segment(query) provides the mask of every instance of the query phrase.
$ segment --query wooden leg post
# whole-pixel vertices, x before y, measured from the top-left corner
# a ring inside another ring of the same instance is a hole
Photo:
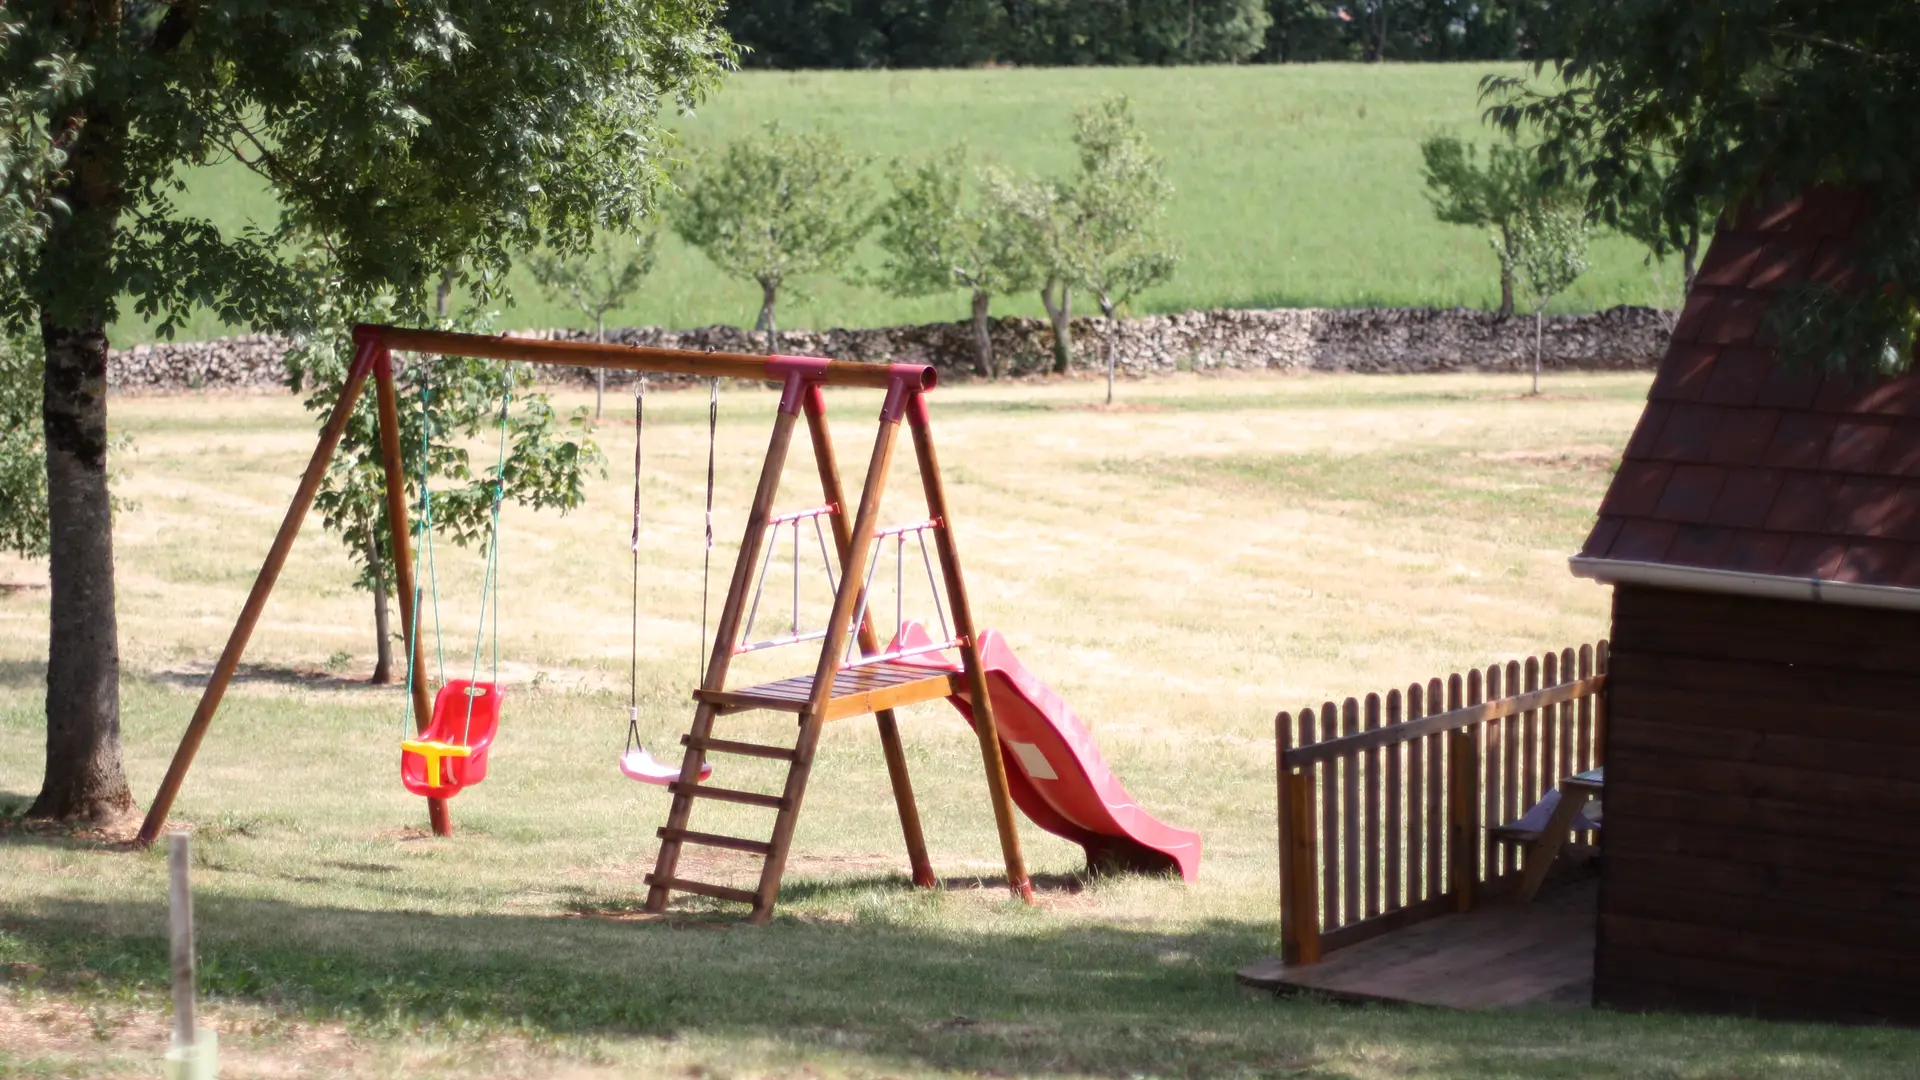
[[[1476,881],[1476,861],[1480,847],[1478,814],[1479,801],[1479,758],[1474,731],[1470,728],[1449,732],[1446,740],[1448,748],[1448,816],[1449,888],[1455,912],[1471,911]]]
[[[417,732],[424,732],[431,723],[431,697],[427,682],[423,643],[419,640],[416,613],[414,568],[410,542],[404,463],[390,353],[383,347],[375,357],[373,376],[375,384],[381,449],[396,587],[411,675],[412,703]],[[430,828],[436,836],[451,836],[452,829],[447,799],[428,798]]]
[[[978,647],[978,637],[959,560],[952,522],[930,428],[930,418],[923,394],[915,392],[906,406],[929,512],[942,526],[933,530],[964,665],[977,738],[979,742],[1011,892],[1030,903],[1034,893],[1024,863],[996,725]]]
[[[935,883],[894,711],[886,708],[874,714],[907,849],[912,879],[917,887],[931,888]],[[825,500],[839,509],[830,518],[843,575],[846,571],[852,544],[852,529],[836,455],[825,417],[824,395],[819,385],[810,385],[803,405]],[[863,619],[858,631],[858,641],[863,654],[872,655],[880,649],[870,616]]]
[[[780,486],[796,416],[784,408],[777,413],[763,467],[749,513],[740,550],[719,619],[702,689],[723,690],[739,633],[742,610],[765,537],[766,525]],[[661,883],[674,879],[682,842],[671,837],[662,839],[645,907],[655,913],[665,910],[671,890]],[[696,710],[679,776],[698,778],[705,754],[700,744],[711,735],[715,709],[703,701]],[[666,830],[677,833],[685,830],[691,815],[693,797],[676,792],[670,810]]]
[[[852,526],[841,577],[815,673],[811,700],[800,718],[801,729],[794,762],[783,790],[783,806],[776,821],[771,853],[765,861],[752,920],[761,923],[771,917],[821,729],[864,580],[867,557],[881,507],[899,425],[897,410],[893,405],[901,390],[890,388],[865,479],[860,504]]]
[[[1318,894],[1316,801],[1313,769],[1301,772],[1282,769],[1279,784],[1281,799],[1282,961],[1291,964],[1313,964],[1321,960],[1320,911]]]
[[[138,833],[137,844],[150,847],[160,832],[237,667],[320,485],[372,367],[376,350],[380,347],[376,337],[358,338],[355,358],[315,450],[239,616]]]

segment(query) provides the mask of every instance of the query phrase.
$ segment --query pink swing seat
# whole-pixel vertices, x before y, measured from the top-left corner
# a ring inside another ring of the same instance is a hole
[[[631,779],[644,783],[665,786],[681,779],[681,770],[679,766],[659,762],[643,747],[638,747],[623,754],[619,760],[619,766],[622,773]],[[699,780],[704,781],[710,778],[713,771],[711,763],[703,760]]]

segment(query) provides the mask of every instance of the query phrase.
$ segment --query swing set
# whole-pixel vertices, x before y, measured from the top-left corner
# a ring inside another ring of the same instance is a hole
[[[152,844],[169,813],[251,637],[365,384],[374,384],[401,621],[407,630],[407,699],[417,734],[401,744],[403,783],[426,798],[433,832],[452,836],[446,798],[483,779],[502,701],[497,681],[446,679],[433,702],[428,696],[392,355],[457,356],[780,384],[780,403],[699,691],[679,770],[661,769],[636,743],[636,714],[632,710],[623,773],[666,785],[673,797],[647,896],[648,911],[661,911],[675,891],[752,904],[755,922],[771,916],[823,725],[870,712],[875,718],[917,886],[934,883],[893,710],[908,703],[961,696],[970,701],[1010,891],[1031,899],[985,672],[982,666],[925,401],[936,372],[924,365],[875,365],[801,357],[716,354],[365,326],[355,328],[353,364],[277,534],[140,829],[140,844]],[[932,539],[953,625],[944,641],[882,650],[866,603],[878,541],[909,536]],[[833,608],[824,628],[740,644],[759,603],[748,604],[782,528],[790,528],[796,558],[804,524],[824,547],[831,531]],[[851,516],[828,430],[824,392],[831,385],[886,390],[865,483]],[[902,422],[911,432],[925,495],[925,520],[902,528],[880,528],[879,511]],[[756,891],[687,880],[676,872],[684,844],[748,851],[765,859]],[[728,670],[735,654],[818,641],[813,673],[746,688],[728,687]],[[825,504],[790,516],[773,513],[789,445],[802,416],[811,441]],[[779,796],[706,785],[710,752],[786,761],[787,777]],[[763,842],[690,830],[691,816],[700,801],[739,803],[776,810],[772,836]],[[750,708],[796,714],[800,732],[791,748],[717,738],[714,720]],[[957,651],[957,670],[905,662],[938,651]],[[501,482],[496,472],[488,588],[493,588]],[[422,489],[422,518],[433,507]],[[708,481],[708,537],[713,491]]]

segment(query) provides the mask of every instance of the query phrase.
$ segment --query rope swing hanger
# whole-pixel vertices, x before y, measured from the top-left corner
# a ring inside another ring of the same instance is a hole
[[[486,564],[469,679],[447,681],[437,586],[437,563],[433,542],[431,489],[432,395],[429,381],[423,377],[421,385],[421,411],[419,543],[425,547],[428,591],[435,613],[435,637],[441,685],[428,726],[416,737],[410,737],[415,721],[412,714],[413,688],[423,673],[416,671],[416,649],[408,648],[407,706],[402,718],[402,782],[409,790],[432,797],[446,798],[485,778],[488,751],[498,726],[501,697],[499,686],[499,545],[513,381],[512,368],[502,366],[501,405],[497,415],[498,449],[489,510]],[[492,615],[489,681],[479,681],[480,659],[488,644],[488,615]],[[422,594],[416,585],[411,641],[418,641]]]
[[[638,645],[640,544],[642,528],[642,492],[646,378],[643,374],[637,382],[635,398],[632,528],[630,533],[631,583],[628,723],[625,748],[618,764],[622,773],[636,781],[663,786],[681,779],[680,767],[658,762],[643,745],[638,728]],[[705,499],[705,539],[703,559],[701,644],[700,655],[704,672],[711,553],[713,546],[712,514],[715,476],[715,444],[717,436],[717,379],[711,379],[709,390],[709,439]],[[711,764],[703,761],[699,778],[706,781],[712,774]]]

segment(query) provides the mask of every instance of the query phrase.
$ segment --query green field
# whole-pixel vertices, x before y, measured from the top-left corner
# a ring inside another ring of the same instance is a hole
[[[912,891],[872,723],[848,719],[825,731],[774,924],[747,928],[697,898],[663,919],[638,912],[667,800],[616,773],[626,723],[628,486],[617,468],[569,518],[509,510],[504,528],[501,632],[508,706],[488,781],[453,802],[458,836],[437,841],[394,775],[402,690],[367,688],[369,606],[338,543],[311,528],[297,547],[173,816],[194,828],[205,1013],[220,1034],[224,1077],[488,1078],[933,1076],[1312,1077],[1324,1080],[1910,1080],[1920,1048],[1915,1032],[1571,1011],[1466,1014],[1243,996],[1232,970],[1273,950],[1276,932],[1273,713],[1603,635],[1609,592],[1567,572],[1648,387],[1645,373],[1555,376],[1535,399],[1517,376],[1178,377],[1123,386],[1124,409],[1099,409],[1095,382],[941,389],[933,408],[974,610],[1074,707],[1141,806],[1205,837],[1198,883],[1133,877],[1082,882],[1079,849],[1021,824],[1040,903],[1008,902],[973,737],[944,702],[902,710],[903,736],[941,890]],[[165,859],[18,822],[41,774],[47,599],[44,567],[0,558],[0,1076],[154,1076],[166,1037]],[[118,399],[113,411],[139,452],[121,459],[116,546],[128,773],[140,800],[149,798],[245,593],[314,437],[312,420],[287,396]],[[650,416],[640,638],[641,730],[657,751],[685,729],[698,632],[705,395],[662,391]],[[722,396],[717,534],[738,537],[774,401],[753,387]],[[480,559],[443,552],[442,597],[456,671],[471,643]],[[877,393],[834,394],[842,462],[864,462]],[[790,719],[729,717],[724,734],[763,743],[789,737]],[[791,457],[782,509],[812,505],[804,439]],[[915,514],[911,459],[898,464],[887,521]],[[741,885],[757,863],[706,856],[697,877]],[[775,775],[727,757],[719,780],[763,792]],[[741,807],[695,825],[744,836],[765,823]],[[757,675],[792,674],[813,660],[772,650]],[[632,461],[630,434],[618,425],[601,431],[611,461]]]
[[[1167,159],[1177,192],[1170,223],[1187,256],[1175,280],[1136,302],[1142,313],[1225,307],[1422,305],[1492,307],[1498,296],[1495,260],[1481,231],[1436,223],[1419,181],[1418,141],[1436,132],[1490,140],[1478,116],[1477,85],[1486,65],[1325,65],[1194,68],[738,73],[696,116],[678,121],[688,146],[750,134],[764,121],[836,130],[853,149],[877,159],[925,153],[964,138],[982,161],[1063,175],[1072,165],[1071,114],[1110,93],[1128,93],[1144,129]],[[613,317],[616,324],[686,327],[716,323],[750,324],[758,306],[758,288],[727,280],[700,255],[668,236],[643,297]],[[962,297],[896,301],[875,289],[822,279],[783,303],[782,323],[795,327],[866,326],[963,318],[967,312]],[[1592,270],[1554,308],[1569,311],[1672,302],[1678,273],[1665,270],[1665,288],[1644,263],[1644,249],[1615,236],[1596,243]],[[228,164],[196,171],[182,205],[228,226],[271,217],[272,204],[245,170]],[[507,328],[583,325],[576,313],[551,305],[525,275],[514,275],[519,305],[500,319]],[[1017,297],[998,303],[1001,314],[1041,315],[1037,297]],[[208,317],[186,326],[184,337],[215,336],[222,328]],[[115,332],[119,344],[143,338],[145,328],[129,318]]]

